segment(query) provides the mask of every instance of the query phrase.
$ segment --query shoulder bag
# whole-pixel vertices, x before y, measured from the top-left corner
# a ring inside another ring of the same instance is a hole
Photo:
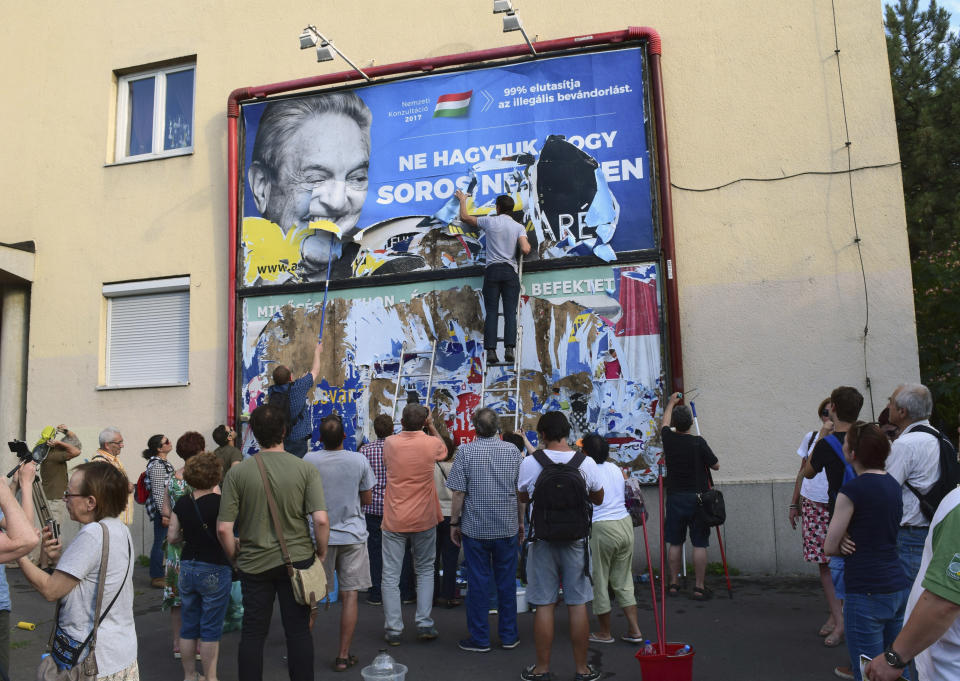
[[[709,487],[707,491],[697,494],[698,506],[696,514],[699,520],[708,527],[716,527],[724,524],[726,519],[725,505],[722,493],[713,486],[712,476],[708,467],[705,466],[708,484]]]
[[[268,481],[264,464],[260,452],[254,455],[261,475],[270,513],[276,534],[280,544],[283,559],[292,585],[294,598],[298,604],[310,606],[310,628],[312,629],[318,609],[319,602],[327,596],[327,583],[325,571],[321,562],[315,556],[312,565],[305,569],[298,569],[294,567],[288,552],[285,540],[279,520],[279,516],[272,490]]]
[[[95,652],[97,633],[99,625],[105,618],[121,593],[126,577],[107,608],[101,613],[109,550],[109,533],[104,523],[99,523],[103,534],[101,558],[95,608],[94,626],[87,638],[81,642],[75,641],[60,628],[59,621],[62,600],[58,601],[54,625],[48,644],[49,653],[43,657],[37,670],[36,681],[95,681],[98,675],[98,669]],[[89,653],[80,663],[76,662],[89,643]],[[128,558],[127,572],[129,572],[132,554]]]

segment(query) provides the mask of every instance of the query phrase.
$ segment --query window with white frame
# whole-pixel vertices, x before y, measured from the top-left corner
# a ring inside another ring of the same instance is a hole
[[[195,62],[166,67],[130,73],[118,76],[116,161],[139,160],[185,154],[193,151]]]
[[[105,388],[144,387],[187,384],[189,364],[189,275],[169,278],[110,284],[103,285],[103,293],[107,303]]]

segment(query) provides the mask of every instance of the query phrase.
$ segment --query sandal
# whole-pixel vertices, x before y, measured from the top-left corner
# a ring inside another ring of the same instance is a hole
[[[836,626],[830,626],[825,624],[818,630],[818,636],[822,638],[830,635],[834,630]]]
[[[350,653],[347,658],[336,657],[331,669],[335,672],[345,672],[351,667],[357,664],[359,660],[357,656]]]
[[[704,586],[705,587],[694,587],[690,599],[698,601],[705,601],[711,599],[713,594],[712,590],[708,587]]]
[[[592,632],[589,634],[588,641],[596,643],[609,644],[614,643],[616,639],[612,635],[607,638],[602,637]]]
[[[824,638],[823,644],[825,647],[832,648],[839,646],[845,642],[845,636],[843,632],[837,635],[831,631],[831,634]]]
[[[680,591],[680,585],[677,583],[672,583],[668,585],[667,592],[669,596],[675,597],[679,595]]]
[[[520,677],[522,681],[552,681],[552,677],[549,671],[541,673],[535,673],[536,664],[531,664],[522,670]]]
[[[636,636],[632,636],[629,633],[621,636],[621,640],[628,643],[635,644],[642,644],[645,640],[642,635],[642,633]]]

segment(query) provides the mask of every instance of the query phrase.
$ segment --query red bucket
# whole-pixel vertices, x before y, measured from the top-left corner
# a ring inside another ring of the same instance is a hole
[[[692,673],[694,653],[692,649],[689,653],[682,655],[675,654],[686,645],[682,643],[665,643],[666,654],[657,653],[650,655],[644,655],[642,649],[636,653],[636,657],[640,664],[642,681],[692,681]],[[655,643],[654,648],[658,649]]]

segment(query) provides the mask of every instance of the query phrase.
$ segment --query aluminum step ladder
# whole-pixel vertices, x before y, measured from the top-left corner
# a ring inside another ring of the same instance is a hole
[[[397,407],[402,383],[404,379],[427,378],[428,382],[426,400],[426,405],[429,410],[431,402],[437,344],[437,340],[433,339],[430,350],[406,350],[406,340],[402,341],[400,350],[398,370],[393,398],[392,417],[394,424],[398,424]],[[428,373],[404,373],[404,367],[407,356],[416,359],[429,355],[430,358]]]
[[[488,366],[486,349],[482,354],[482,377],[480,399],[480,407],[487,406],[487,398],[488,394],[509,396],[513,392],[515,408],[510,412],[498,412],[500,417],[513,417],[514,421],[513,429],[515,433],[519,429],[522,410],[520,387],[520,366],[522,351],[523,328],[518,322],[514,350],[514,361],[512,367],[512,378],[507,381],[505,386],[491,387],[489,383],[490,369],[496,367],[511,366],[507,363],[499,363]],[[519,322],[519,315],[523,294],[523,257],[521,256],[518,262],[518,277],[521,289],[518,298],[516,313]],[[503,313],[498,311],[498,318],[503,318]],[[503,337],[498,337],[497,342],[504,341]]]

